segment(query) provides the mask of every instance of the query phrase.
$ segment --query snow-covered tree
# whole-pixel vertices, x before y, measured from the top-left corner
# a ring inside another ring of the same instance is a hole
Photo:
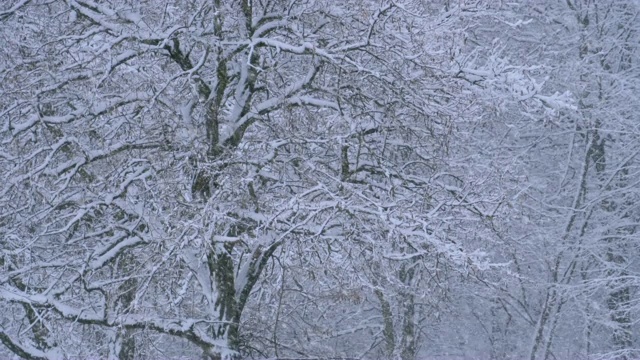
[[[4,175],[0,190],[0,353],[32,359],[103,357],[114,359],[201,357],[205,359],[331,357],[414,359],[439,355],[546,358],[577,357],[629,359],[636,356],[634,333],[637,320],[638,186],[639,41],[638,1],[535,1],[524,3],[490,1],[300,0],[7,0],[0,7],[0,172]]]
[[[450,71],[446,60],[456,56],[456,35],[429,45],[430,36],[464,8],[435,13],[429,21],[419,3],[353,1],[339,4],[329,1],[68,1],[13,1],[2,10],[2,149],[0,166],[6,176],[0,195],[2,206],[2,305],[5,313],[15,314],[2,325],[2,344],[19,356],[31,358],[98,356],[129,358],[158,355],[155,351],[202,352],[207,358],[234,357],[250,348],[241,318],[249,302],[259,297],[257,282],[283,244],[296,243],[308,250],[341,244],[330,256],[344,256],[359,246],[372,256],[402,263],[394,280],[404,288],[418,286],[411,268],[430,253],[465,265],[469,259],[451,236],[457,218],[472,209],[456,175],[440,171],[452,122],[470,102],[456,84],[466,81]],[[413,292],[403,290],[405,308],[403,358],[415,357]],[[364,286],[383,286],[373,273]],[[154,351],[157,342],[176,344]],[[286,257],[306,256],[302,251]]]

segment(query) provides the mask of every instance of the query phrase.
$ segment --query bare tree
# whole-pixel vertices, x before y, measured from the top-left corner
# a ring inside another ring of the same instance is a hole
[[[464,195],[439,182],[444,176],[431,169],[435,156],[443,151],[450,120],[459,104],[444,83],[445,65],[429,66],[422,52],[428,28],[414,21],[419,7],[394,2],[252,1],[114,1],[14,1],[0,13],[5,45],[2,51],[2,147],[0,167],[7,176],[0,193],[3,254],[2,307],[17,317],[2,326],[2,343],[13,352],[26,358],[56,358],[62,356],[108,356],[126,359],[151,355],[148,340],[192,344],[208,358],[235,358],[246,346],[242,331],[242,316],[257,283],[275,252],[288,241],[379,241],[393,237],[418,253],[426,251],[425,242],[447,254],[448,239],[434,235],[425,221],[450,201],[464,203]],[[431,186],[430,176],[451,199],[416,203],[409,198]],[[411,269],[398,275],[410,287]],[[413,333],[413,319],[408,315],[404,329]],[[93,347],[75,346],[90,337]],[[415,355],[414,344],[404,348]]]

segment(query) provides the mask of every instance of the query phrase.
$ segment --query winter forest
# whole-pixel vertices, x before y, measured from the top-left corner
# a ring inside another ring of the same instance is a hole
[[[640,358],[640,0],[1,0],[0,5],[0,359],[178,359],[233,360],[242,359],[555,360],[559,359],[624,360]]]

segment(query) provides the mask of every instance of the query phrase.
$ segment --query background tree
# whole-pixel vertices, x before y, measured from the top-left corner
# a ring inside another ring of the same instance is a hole
[[[540,87],[543,91],[572,94],[575,108],[556,109],[546,98],[548,112],[504,112],[504,124],[497,124],[491,132],[502,133],[504,161],[501,166],[521,174],[515,181],[508,211],[495,219],[503,219],[499,227],[513,265],[511,270],[521,277],[509,285],[503,280],[493,285],[506,291],[498,301],[508,304],[503,309],[505,326],[520,317],[522,329],[531,326],[529,358],[571,357],[630,358],[635,356],[632,335],[634,266],[625,259],[637,252],[633,200],[637,195],[637,185],[627,176],[635,171],[636,146],[634,113],[638,103],[631,94],[638,88],[632,64],[637,58],[637,31],[635,19],[638,13],[637,4],[632,2],[570,2],[535,2],[525,9],[514,4],[510,5],[514,19],[505,24],[515,33],[507,43],[539,64],[547,79]]]

